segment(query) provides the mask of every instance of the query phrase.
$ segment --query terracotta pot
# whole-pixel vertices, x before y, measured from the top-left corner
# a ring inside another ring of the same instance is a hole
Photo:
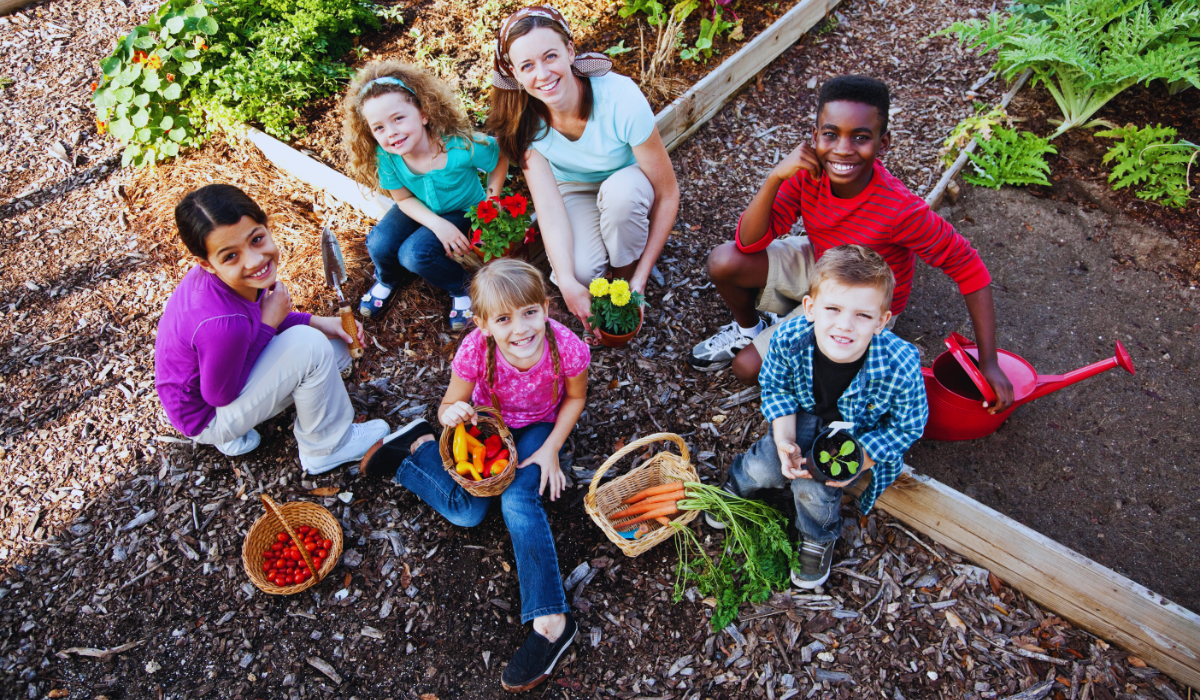
[[[620,348],[626,345],[640,330],[644,321],[644,307],[639,307],[639,321],[637,327],[629,333],[620,335],[609,333],[597,326],[594,329],[599,338],[602,345],[612,348]]]

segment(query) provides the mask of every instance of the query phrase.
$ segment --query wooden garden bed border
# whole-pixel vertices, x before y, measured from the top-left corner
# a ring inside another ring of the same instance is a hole
[[[1181,683],[1200,691],[1200,616],[1053,540],[927,476],[912,474],[904,477],[881,494],[876,505],[956,553],[992,571],[1006,583],[1073,624],[1131,652]]]
[[[747,83],[835,7],[841,0],[802,0],[767,28],[656,115],[656,123],[668,151],[672,150],[706,122]],[[314,187],[326,191],[332,196],[374,219],[380,219],[391,206],[391,200],[381,194],[367,192],[350,178],[256,129],[247,128],[247,137],[279,168]]]
[[[1081,628],[1130,651],[1183,684],[1200,690],[1200,616],[988,507],[926,476],[914,475],[886,490],[877,502],[880,507],[951,550],[991,570],[1017,590]],[[708,120],[754,77],[840,2],[836,0],[803,0],[657,115],[656,122],[668,150],[673,150]],[[378,220],[392,204],[385,196],[366,192],[345,175],[251,127],[246,135],[277,167]],[[943,178],[948,182],[960,165]],[[1010,92],[1007,99],[1019,89],[1021,81]],[[944,182],[934,192],[944,193]]]

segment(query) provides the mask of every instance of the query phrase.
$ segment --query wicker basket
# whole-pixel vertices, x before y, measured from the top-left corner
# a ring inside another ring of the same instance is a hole
[[[584,501],[586,511],[612,542],[616,544],[627,556],[635,557],[675,535],[675,529],[649,520],[651,531],[639,539],[627,539],[621,535],[607,515],[623,508],[623,500],[645,489],[672,481],[699,482],[699,476],[689,460],[689,451],[681,437],[672,433],[658,433],[634,441],[609,458],[596,472]],[[604,473],[623,457],[652,443],[665,440],[675,441],[681,453],[679,457],[667,451],[659,452],[643,465],[601,486],[600,481]],[[686,524],[695,518],[699,511],[682,511],[673,518],[672,522]]]
[[[515,476],[518,460],[515,442],[511,433],[503,422],[499,411],[491,407],[475,407],[478,417],[477,424],[482,434],[481,440],[498,433],[509,452],[508,464],[500,474],[479,481],[458,474],[452,451],[452,442],[455,429],[448,427],[444,428],[439,444],[444,467],[453,480],[473,495],[479,497],[488,497],[500,495],[510,484]]]
[[[342,527],[332,513],[322,506],[309,502],[299,501],[278,505],[264,493],[261,497],[267,511],[252,524],[243,542],[242,555],[243,566],[252,583],[266,593],[276,595],[288,595],[300,592],[316,584],[332,571],[339,561],[343,546]],[[286,531],[295,542],[302,541],[294,529],[302,525],[314,526],[325,539],[331,540],[333,544],[319,571],[315,570],[311,556],[303,547],[299,548],[305,563],[314,575],[304,582],[288,586],[278,586],[268,580],[262,570],[264,560],[263,551],[271,547],[280,531]]]

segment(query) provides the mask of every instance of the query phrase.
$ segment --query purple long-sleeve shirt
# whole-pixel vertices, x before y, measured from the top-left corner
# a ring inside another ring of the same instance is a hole
[[[155,350],[155,383],[162,405],[172,425],[189,437],[199,435],[211,421],[218,407],[229,405],[240,393],[257,359],[271,339],[292,326],[308,324],[311,314],[291,312],[277,329],[263,323],[260,304],[241,297],[215,275],[197,266],[186,274],[167,302],[159,322]]]

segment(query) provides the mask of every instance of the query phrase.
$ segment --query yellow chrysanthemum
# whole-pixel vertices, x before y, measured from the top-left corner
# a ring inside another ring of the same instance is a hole
[[[628,282],[623,279],[616,279],[610,283],[609,289],[610,293],[620,293],[628,296],[630,289]]]
[[[597,278],[592,281],[589,286],[589,291],[592,296],[597,297],[601,297],[607,295],[610,290],[610,285],[607,279],[601,278]]]
[[[615,306],[622,307],[626,305],[631,300],[631,294],[626,284],[623,289],[616,288],[618,286],[614,284],[611,288],[611,292],[610,297],[612,302]]]

